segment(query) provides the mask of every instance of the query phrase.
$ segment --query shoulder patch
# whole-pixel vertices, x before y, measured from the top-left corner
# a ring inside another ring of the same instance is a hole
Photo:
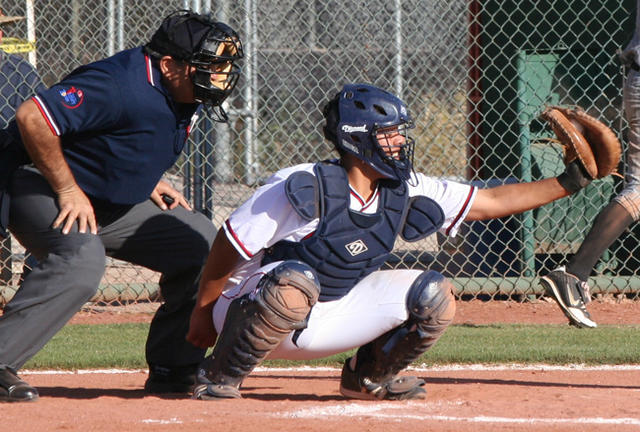
[[[70,109],[75,109],[83,103],[84,97],[84,91],[73,86],[67,89],[61,89],[58,91],[60,96],[62,97],[62,105]]]
[[[304,219],[309,221],[319,217],[319,200],[318,183],[315,176],[308,172],[301,171],[294,173],[288,177],[285,183],[285,191],[287,198],[298,215]]]

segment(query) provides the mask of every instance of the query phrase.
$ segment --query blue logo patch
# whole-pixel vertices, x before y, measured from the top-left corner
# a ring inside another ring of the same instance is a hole
[[[62,103],[66,108],[74,109],[81,105],[83,101],[84,97],[84,93],[82,90],[72,87],[68,89],[63,89],[59,90],[59,94],[63,99]]]

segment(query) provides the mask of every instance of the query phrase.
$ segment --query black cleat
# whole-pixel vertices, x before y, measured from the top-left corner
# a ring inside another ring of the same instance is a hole
[[[395,377],[383,383],[376,383],[365,377],[359,377],[357,371],[353,371],[349,364],[351,359],[347,359],[342,369],[340,389],[341,394],[349,398],[368,400],[398,400],[421,399],[426,398],[426,390],[423,388],[425,381],[419,378],[410,376],[404,377]]]
[[[572,325],[583,328],[593,328],[597,327],[597,323],[592,320],[590,315],[586,308],[586,304],[591,301],[589,287],[586,282],[581,281],[575,276],[566,272],[565,266],[562,266],[554,270],[545,276],[541,277],[541,282],[545,289],[547,295],[552,297],[558,304]]]

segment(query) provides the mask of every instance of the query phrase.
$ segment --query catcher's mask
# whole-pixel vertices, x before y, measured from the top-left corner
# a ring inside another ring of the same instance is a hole
[[[414,126],[405,104],[393,94],[368,84],[346,84],[341,91],[324,109],[326,124],[324,128],[325,137],[333,142],[339,151],[351,154],[364,161],[386,178],[398,180],[408,180],[413,169],[414,140],[407,133]],[[398,140],[396,135],[402,135],[403,139]]]
[[[168,55],[177,60],[183,61],[195,67],[195,72],[192,78],[194,89],[194,96],[196,101],[215,109],[215,120],[226,121],[227,117],[222,104],[236,86],[240,75],[240,68],[236,62],[244,56],[242,45],[238,35],[231,27],[226,24],[214,21],[210,15],[202,15],[186,10],[181,10],[166,17],[161,25],[145,48],[147,52],[156,57]]]

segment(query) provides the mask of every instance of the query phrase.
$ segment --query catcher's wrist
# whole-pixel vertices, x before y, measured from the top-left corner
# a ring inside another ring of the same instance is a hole
[[[590,184],[592,180],[577,160],[575,160],[567,165],[565,171],[557,177],[557,179],[561,186],[569,192],[573,194]]]

